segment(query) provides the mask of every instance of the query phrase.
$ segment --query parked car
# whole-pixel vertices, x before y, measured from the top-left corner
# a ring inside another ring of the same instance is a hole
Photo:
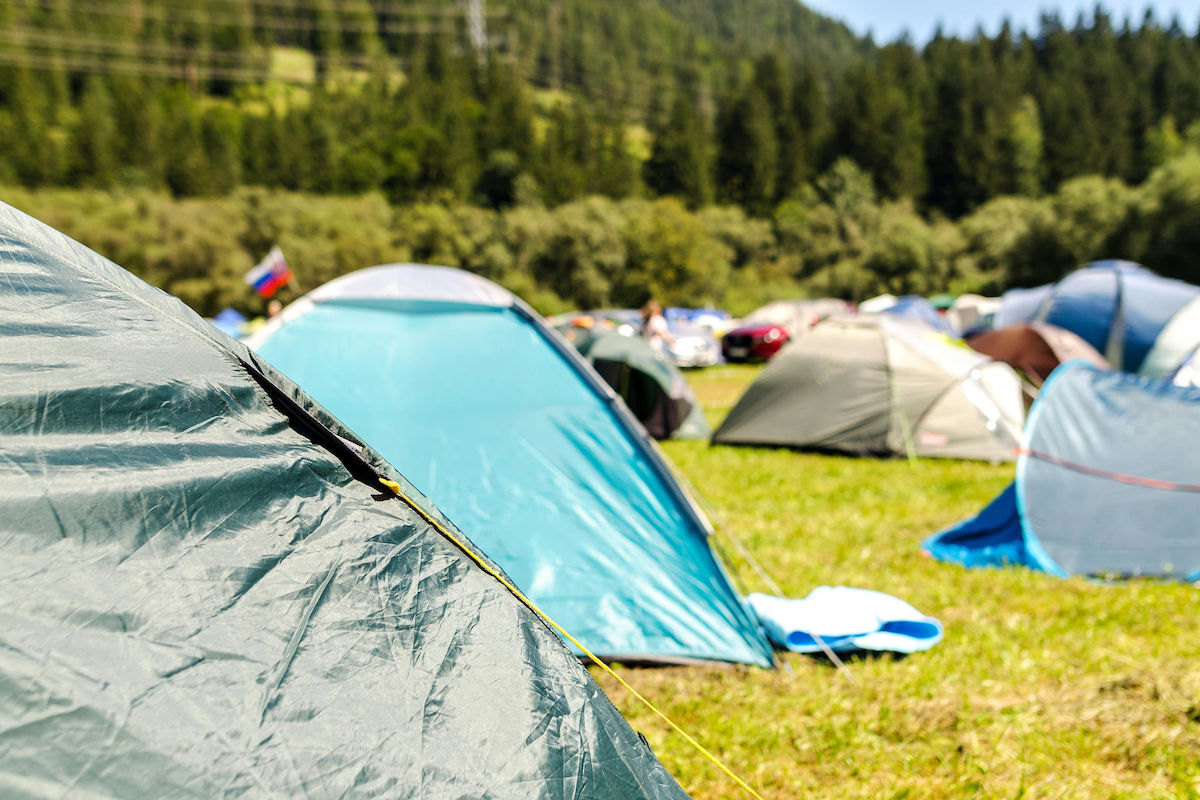
[[[680,320],[668,322],[669,329],[676,341],[668,349],[677,366],[684,368],[706,367],[721,363],[721,348],[717,340],[710,331],[698,325]]]
[[[667,353],[678,367],[688,368],[712,366],[721,362],[721,348],[717,339],[708,329],[681,318],[668,320],[668,329],[675,339],[675,344],[670,346]],[[561,314],[549,319],[552,325],[560,325],[585,316],[594,323],[610,327],[623,336],[640,336],[642,327],[641,313],[635,309],[616,309],[608,308]]]
[[[755,323],[736,328],[726,333],[722,340],[721,347],[725,360],[732,363],[754,361],[765,361],[774,356],[790,338],[789,333],[782,325],[770,323]]]

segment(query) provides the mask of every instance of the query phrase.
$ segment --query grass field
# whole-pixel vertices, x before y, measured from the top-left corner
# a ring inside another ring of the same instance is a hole
[[[901,659],[884,657],[850,661],[844,674],[823,660],[788,653],[784,669],[716,668],[625,669],[626,678],[768,798],[1133,798],[1200,797],[1200,595],[1195,587],[1146,581],[1107,585],[1076,579],[1066,581],[1021,569],[970,571],[924,558],[918,544],[927,534],[977,511],[1011,480],[1012,467],[950,461],[876,461],[747,448],[711,447],[701,442],[668,442],[665,450],[713,508],[718,523],[737,535],[789,596],[802,597],[818,585],[848,585],[893,593],[946,624],[946,639],[932,650]],[[747,797],[734,783],[604,675],[592,672],[682,785],[696,798]],[[688,375],[714,426],[756,374],[751,367],[720,367]],[[746,565],[731,555],[730,562],[749,591],[766,590]]]

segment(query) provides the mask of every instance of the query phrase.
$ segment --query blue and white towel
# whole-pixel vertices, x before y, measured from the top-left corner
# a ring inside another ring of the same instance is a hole
[[[814,589],[805,599],[792,599],[752,593],[746,598],[772,642],[781,647],[801,653],[822,652],[817,636],[835,653],[862,650],[908,653],[930,649],[943,638],[943,627],[938,620],[924,615],[908,603],[884,593],[847,587],[821,587]]]

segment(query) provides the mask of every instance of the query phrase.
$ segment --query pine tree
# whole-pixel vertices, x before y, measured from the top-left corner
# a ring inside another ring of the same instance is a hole
[[[164,154],[162,109],[156,87],[139,78],[130,76],[115,76],[110,79],[114,108],[114,119],[118,127],[117,159],[122,166],[122,179],[159,187],[164,183]]]
[[[619,199],[634,195],[639,189],[638,165],[630,152],[625,122],[619,116],[605,120],[600,129],[600,148],[596,171],[589,177],[588,192]]]
[[[501,150],[515,154],[523,165],[527,164],[534,151],[535,143],[533,110],[528,91],[512,68],[498,60],[493,60],[487,66],[485,84],[481,88],[483,110],[479,125],[480,140],[479,148],[483,156]]]
[[[798,142],[789,146],[796,162],[792,169],[793,180],[798,182],[807,181],[830,165],[829,145],[832,133],[827,94],[821,77],[812,68],[803,68],[797,75],[793,83],[792,113],[796,123]]]
[[[241,116],[233,109],[226,106],[215,106],[206,110],[201,120],[201,139],[207,170],[207,193],[229,194],[242,182],[241,134]]]
[[[779,154],[774,125],[766,98],[757,86],[749,85],[724,113],[719,123],[717,169],[717,190],[719,199],[739,204],[755,214],[765,215],[771,210],[777,186]]]
[[[1005,142],[1005,171],[1009,178],[1002,191],[1006,193],[1034,197],[1040,194],[1042,165],[1043,136],[1038,108],[1033,96],[1026,95],[1021,98],[1015,111],[1011,114]]]
[[[849,72],[839,90],[835,111],[837,139],[841,152],[875,177],[877,187],[882,194],[891,197],[913,197],[922,194],[925,188],[925,170],[922,162],[923,146],[923,128],[918,107],[905,91],[896,74],[883,68],[863,64]]]
[[[712,175],[708,139],[702,120],[695,106],[686,95],[680,93],[675,97],[668,114],[659,116],[651,130],[652,142],[650,155],[643,167],[643,179],[654,194],[665,196],[680,196],[693,208],[708,204],[713,200]]]
[[[187,90],[180,85],[165,91],[163,99],[163,112],[165,132],[165,179],[170,190],[177,196],[197,196],[209,193],[208,169],[205,160],[200,131],[199,115]]]
[[[77,183],[98,186],[109,186],[116,177],[117,163],[118,133],[114,116],[114,103],[103,78],[94,75],[88,78],[84,87],[79,110],[79,120],[72,137],[72,176]]]

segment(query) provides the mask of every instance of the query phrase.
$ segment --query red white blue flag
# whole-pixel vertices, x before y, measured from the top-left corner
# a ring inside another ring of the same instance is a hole
[[[261,296],[269,298],[280,288],[293,279],[293,274],[279,247],[275,246],[263,260],[245,275],[244,280]]]

